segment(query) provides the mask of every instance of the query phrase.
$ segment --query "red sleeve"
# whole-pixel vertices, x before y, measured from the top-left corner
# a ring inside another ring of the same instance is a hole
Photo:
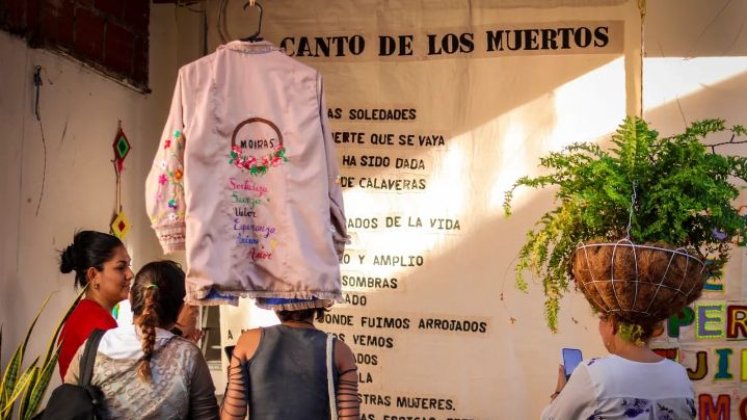
[[[116,322],[112,316],[97,304],[89,301],[82,300],[71,314],[62,329],[59,340],[61,344],[59,359],[58,359],[61,377],[63,381],[70,363],[81,344],[86,340],[95,329],[107,330],[117,327]]]

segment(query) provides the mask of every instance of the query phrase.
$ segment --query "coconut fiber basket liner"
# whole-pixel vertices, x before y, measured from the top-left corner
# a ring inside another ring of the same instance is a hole
[[[707,272],[704,262],[684,249],[668,247],[660,244],[636,244],[627,239],[612,243],[581,243],[575,250],[571,260],[571,274],[577,285],[589,302],[597,311],[607,314],[615,314],[621,319],[635,323],[640,320],[651,319],[663,320],[698,298],[702,292]]]

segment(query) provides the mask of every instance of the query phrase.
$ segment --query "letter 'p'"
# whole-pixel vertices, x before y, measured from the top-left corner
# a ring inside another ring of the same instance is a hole
[[[678,338],[680,335],[680,327],[684,326],[688,326],[693,324],[695,318],[695,314],[692,308],[688,307],[685,307],[677,313],[671,316],[668,320],[667,326],[668,336],[674,338]]]

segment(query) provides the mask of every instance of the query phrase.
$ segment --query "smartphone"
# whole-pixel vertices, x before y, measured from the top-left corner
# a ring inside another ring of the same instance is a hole
[[[574,348],[562,348],[561,352],[562,358],[562,362],[566,379],[567,380],[569,379],[574,369],[581,363],[582,359],[582,353],[580,349]]]

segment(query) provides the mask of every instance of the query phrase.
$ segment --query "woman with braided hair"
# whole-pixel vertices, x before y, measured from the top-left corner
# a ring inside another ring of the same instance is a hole
[[[306,309],[290,310],[275,309],[281,323],[272,327],[252,329],[245,332],[240,336],[231,356],[228,372],[228,381],[220,415],[221,420],[244,419],[248,412],[250,420],[327,419],[358,419],[360,403],[357,388],[358,380],[355,356],[349,347],[342,341],[332,338],[316,328],[313,321],[323,316],[325,309],[321,307],[307,308],[314,305],[326,306],[325,300],[279,299],[260,299],[258,303],[260,307],[268,307],[267,301],[283,301],[290,306],[296,305],[307,306]]]
[[[218,409],[214,387],[206,361],[198,348],[190,341],[175,335],[169,331],[175,324],[185,297],[184,273],[177,263],[169,260],[147,263],[136,275],[129,295],[134,317],[134,325],[124,326],[107,331],[100,341],[93,371],[92,384],[99,387],[105,396],[105,406],[110,417],[116,419],[218,419]],[[76,354],[65,378],[66,383],[77,383],[80,359],[85,345]]]

